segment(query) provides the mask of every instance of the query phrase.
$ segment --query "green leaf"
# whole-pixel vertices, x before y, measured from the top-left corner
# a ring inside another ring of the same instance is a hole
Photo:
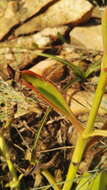
[[[92,183],[93,175],[93,174],[86,172],[85,172],[81,178],[80,182],[79,183],[76,188],[76,190],[91,190]]]
[[[90,65],[88,69],[87,70],[84,75],[85,75],[85,79],[86,78],[91,74],[94,72],[95,72],[99,70],[100,70],[101,65],[100,62],[101,61],[99,61],[95,63]]]
[[[63,65],[67,65],[70,69],[72,69],[75,75],[82,79],[84,79],[84,73],[80,68],[79,66],[75,65],[68,61],[60,57],[48,54],[44,53],[39,53],[39,55],[46,57],[51,58],[59,62],[65,64]]]
[[[90,190],[107,190],[107,173],[105,172],[101,172],[103,173],[99,173],[94,180],[93,184],[92,185],[92,189]]]
[[[105,172],[101,172],[96,174],[96,173],[94,174],[86,172],[85,172],[82,177],[79,183],[76,188],[76,190],[107,190],[107,173]]]
[[[41,98],[50,105],[57,111],[62,114],[73,123],[73,125],[79,129],[80,130],[82,130],[83,126],[82,128],[81,124],[75,117],[71,111],[71,110],[66,102],[64,98],[60,92],[56,87],[56,86],[49,81],[43,77],[33,72],[25,70],[21,72],[21,77],[24,82],[25,85],[35,91],[40,98]]]
[[[57,32],[57,33],[58,41],[59,39],[62,43],[66,43],[66,40],[63,35],[59,32]]]

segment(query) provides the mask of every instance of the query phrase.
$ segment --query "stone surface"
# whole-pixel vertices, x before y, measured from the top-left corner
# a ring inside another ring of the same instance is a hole
[[[47,78],[49,80],[54,81],[52,82],[56,82],[60,81],[63,76],[64,71],[64,67],[63,64],[60,63],[54,60],[50,59],[46,59],[42,61],[37,64],[30,69],[32,71]]]
[[[103,51],[103,45],[102,38],[101,25],[96,25],[98,26],[87,26],[75,27],[70,33],[71,44],[74,44],[78,46],[78,47],[82,47],[82,48],[94,50]]]
[[[47,46],[51,45],[51,41],[52,42],[58,38],[58,31],[61,35],[65,35],[64,34],[68,28],[67,26],[61,26],[63,27],[51,28],[47,28],[35,34],[18,38],[8,41],[0,43],[0,75],[4,78],[6,77],[7,73],[6,68],[8,63],[12,68],[17,69],[25,68],[24,67],[29,64],[29,67],[31,63],[32,65],[32,60],[33,60],[38,56],[37,52],[42,52],[42,49],[39,48],[43,48],[43,49]]]
[[[68,101],[71,96],[72,96],[70,105],[71,109],[75,115],[82,115],[88,113],[89,113],[90,110],[92,106],[92,102],[94,97],[94,92],[88,91],[79,91],[75,93],[71,90],[73,89],[70,89],[67,91]],[[100,108],[98,113],[100,114],[98,115],[102,115],[102,116],[107,113],[107,95],[105,94],[104,94]]]
[[[101,20],[104,9],[104,7],[96,7],[93,9],[92,16],[92,17],[96,18],[100,18]]]
[[[53,1],[54,0],[35,0],[37,1],[31,0],[24,0],[16,1],[18,0],[12,1],[13,0],[7,1],[9,0],[0,0],[0,39],[2,39],[9,31],[12,27],[16,25],[21,23],[38,12],[38,11],[49,3]]]
[[[93,6],[87,1],[85,0],[78,0],[78,2],[77,2],[74,0],[62,0],[55,3],[51,6],[49,7],[47,11],[44,12],[44,13],[37,17],[35,17],[30,21],[24,24],[16,30],[15,34],[17,35],[29,33],[31,32],[40,30],[46,27],[53,27],[70,23],[74,25],[79,24],[77,23],[82,23],[90,18]]]
[[[68,28],[67,26],[61,26],[57,27],[51,28],[46,28],[41,31],[36,33],[36,34],[33,35],[33,39],[35,43],[36,43],[39,48],[43,48],[48,45],[50,45],[51,42],[58,39],[58,33],[63,36]]]

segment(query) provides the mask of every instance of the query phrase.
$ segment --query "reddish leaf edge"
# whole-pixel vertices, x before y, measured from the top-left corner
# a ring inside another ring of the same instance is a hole
[[[42,99],[48,103],[50,106],[50,104],[54,107],[52,108],[61,113],[65,114],[63,111],[61,112],[62,111],[58,109],[54,104],[50,103],[49,103],[48,99],[43,96],[37,89],[38,88],[32,87],[34,86],[30,83],[29,83],[22,79],[22,78],[20,75],[20,80],[21,84],[22,84],[31,89],[37,94],[37,96],[41,97],[41,99]],[[23,75],[23,74],[27,74],[31,76],[33,76],[42,80],[46,81],[50,83],[59,91],[59,90],[55,84],[51,81],[45,78],[45,77],[33,72],[34,71],[25,70],[23,71],[21,71],[20,74]]]
[[[51,105],[55,111],[56,111],[64,116],[67,121],[69,120],[73,125],[74,123],[74,125],[77,129],[77,130],[80,134],[84,129],[84,127],[79,120],[77,120],[71,110],[68,112],[68,115],[67,113],[62,111],[52,103],[50,103],[46,97],[44,97],[35,87],[34,88],[32,84],[27,82],[23,79],[22,80],[22,75],[25,74],[29,74],[27,75],[33,76],[39,79],[44,80],[50,83],[59,91],[59,90],[54,83],[51,83],[53,82],[49,80],[45,78],[45,77],[33,72],[34,71],[24,70],[20,72],[21,76],[20,74],[20,80],[21,84],[22,84],[31,89],[36,93],[38,97],[39,97],[46,102],[47,102],[47,104]],[[65,99],[64,96],[63,98]]]

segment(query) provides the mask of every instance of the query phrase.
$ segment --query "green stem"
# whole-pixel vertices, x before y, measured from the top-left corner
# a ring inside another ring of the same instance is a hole
[[[62,189],[63,190],[70,190],[72,186],[74,179],[76,175],[77,170],[79,166],[79,164],[81,160],[83,154],[87,141],[87,139],[84,139],[80,136],[77,142],[74,152],[70,165],[68,171],[66,178],[66,180]]]
[[[34,165],[35,163],[35,151],[38,143],[39,137],[40,139],[40,134],[47,120],[49,114],[52,109],[50,106],[49,109],[48,107],[40,123],[40,126],[37,133],[35,133],[35,136],[32,148],[31,161]]]
[[[84,139],[85,138],[97,136],[100,136],[107,137],[107,130],[102,130],[96,129],[98,130],[95,130],[92,132],[86,135],[85,133]]]
[[[9,183],[11,184],[10,187],[11,189],[20,190],[20,187],[18,179],[16,173],[15,169],[10,159],[10,156],[7,145],[6,144],[4,137],[3,138],[0,134],[0,149],[7,163],[10,173],[12,177],[12,182]]]
[[[107,67],[107,8],[105,8],[105,9],[102,20],[102,30],[103,36],[104,52],[104,56],[102,62],[101,68],[101,72],[98,84],[96,91],[96,93],[93,102],[92,108],[90,112],[89,117],[86,128],[84,130],[80,135],[77,141],[77,142],[73,155],[69,168],[66,179],[65,183],[62,190],[70,190],[72,186],[75,176],[83,155],[85,149],[87,144],[90,137],[88,135],[93,132],[95,132],[93,126],[94,128],[94,124],[96,117],[104,92],[107,82],[107,71],[106,73]]]
[[[93,130],[93,125],[95,121],[98,110],[99,107],[102,99],[103,93],[104,95],[105,88],[107,81],[107,73],[103,71],[101,71],[101,72],[98,85],[95,96],[94,98],[92,107],[89,117],[86,129],[85,129],[84,133],[88,133],[92,131],[90,130]]]
[[[77,141],[77,142],[73,155],[69,168],[66,179],[65,183],[62,190],[70,190],[72,186],[75,176],[83,155],[84,151],[89,139],[89,137],[87,138],[83,138],[88,135],[87,134],[92,132],[93,130],[94,124],[98,110],[100,104],[102,99],[107,81],[107,76],[106,72],[102,71],[101,72],[98,85],[95,96],[93,102],[92,108],[90,112],[89,117],[86,128],[85,129],[82,134],[81,133]]]
[[[47,170],[43,170],[45,171],[42,171],[42,173],[47,179],[52,186],[54,190],[61,190],[56,183],[54,178]]]

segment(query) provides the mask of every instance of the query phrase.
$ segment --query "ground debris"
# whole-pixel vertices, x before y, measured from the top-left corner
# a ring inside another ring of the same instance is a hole
[[[4,80],[0,79],[0,119],[1,121],[5,120],[5,122],[7,118],[7,121],[9,116],[10,118],[13,111],[15,103],[17,106],[17,110],[14,116],[16,118],[25,114],[32,112],[40,113],[40,112],[38,108],[36,108],[36,102],[32,99],[29,97],[25,97],[20,86],[20,91],[17,87],[17,89],[14,89],[9,83],[4,81],[3,81]]]

